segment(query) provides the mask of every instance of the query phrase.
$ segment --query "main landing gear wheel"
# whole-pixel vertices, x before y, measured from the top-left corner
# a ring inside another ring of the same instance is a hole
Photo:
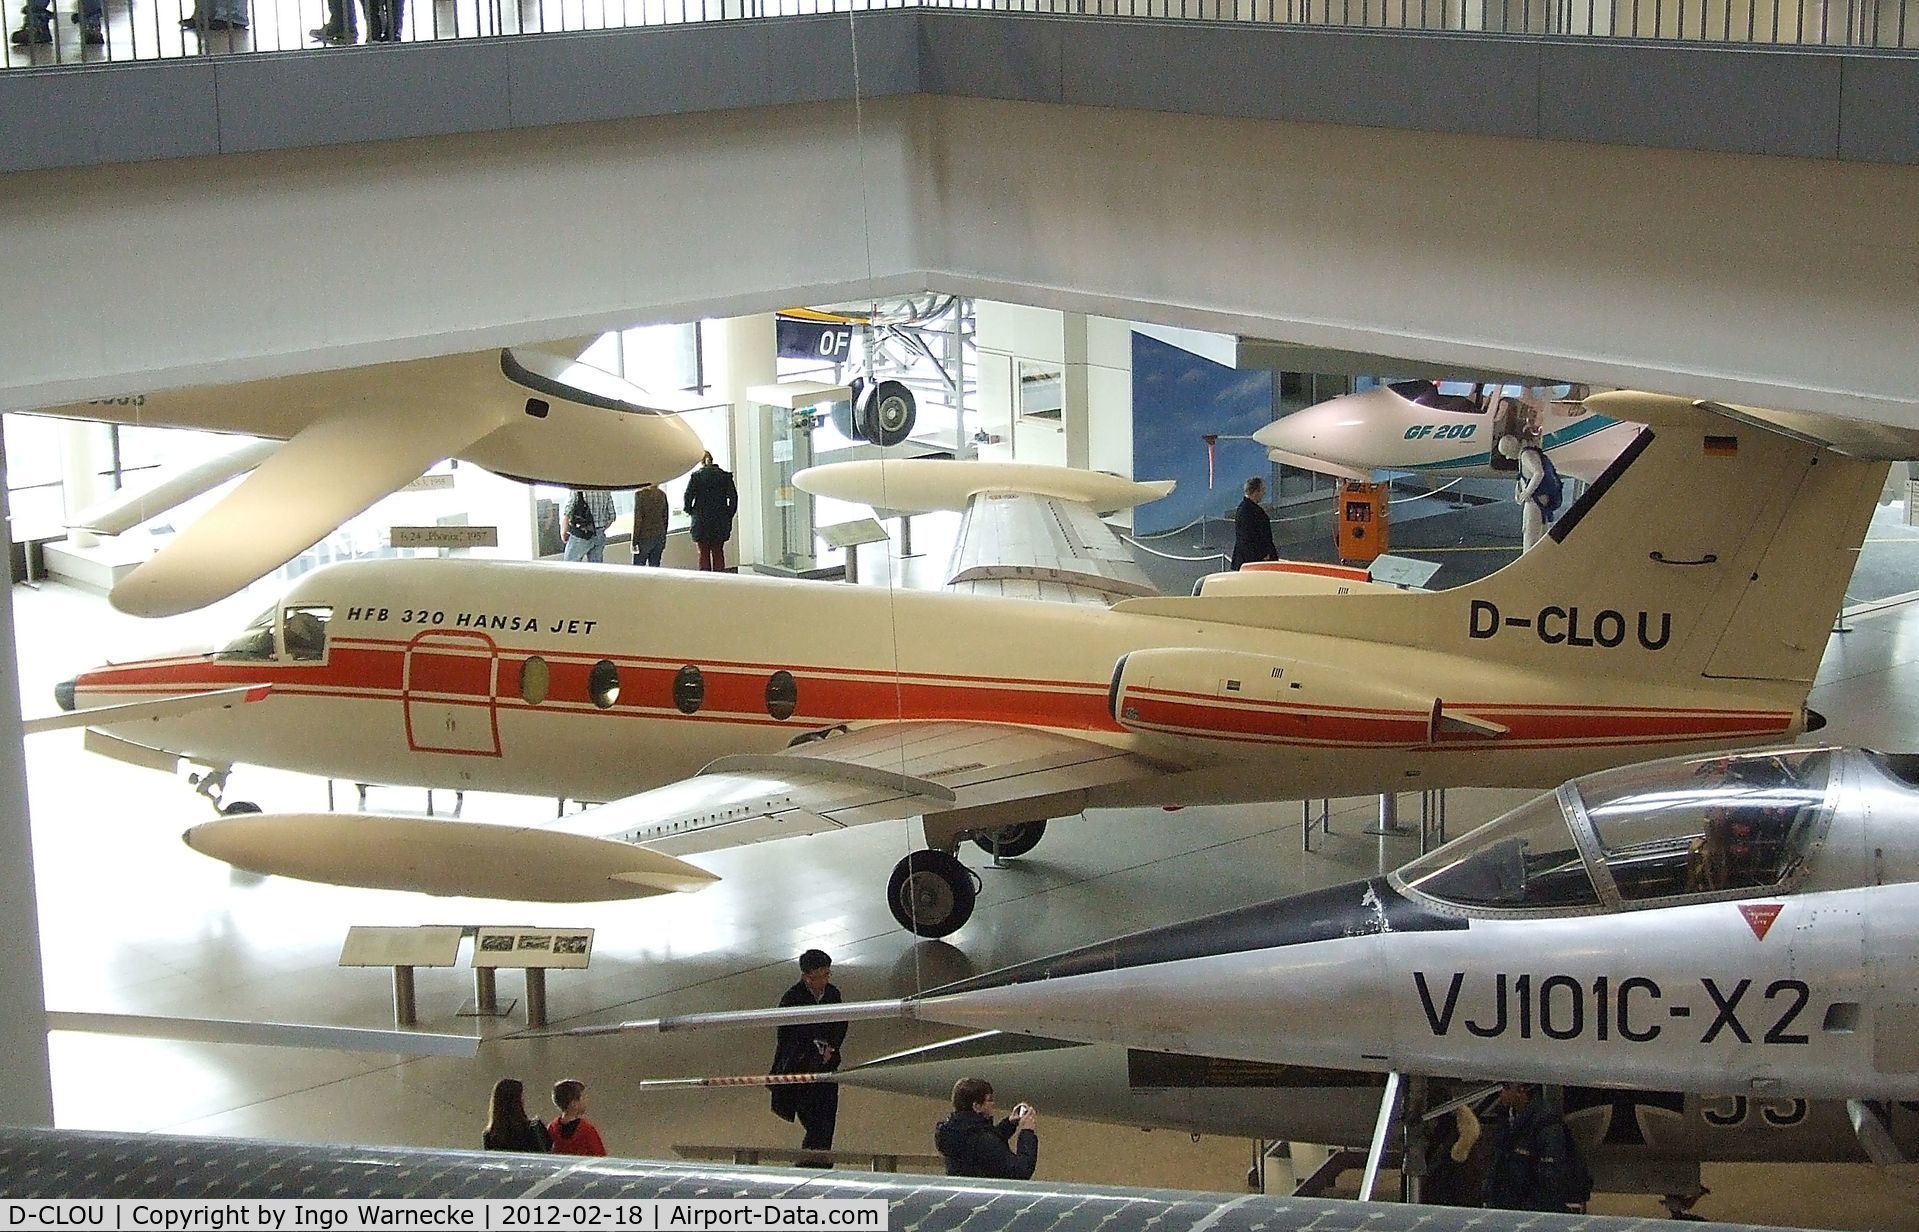
[[[978,889],[971,871],[953,855],[933,848],[910,853],[895,866],[886,889],[888,905],[899,924],[923,938],[942,938],[961,928],[973,913]]]
[[[229,817],[240,815],[258,814],[262,812],[261,807],[256,803],[244,800],[238,800],[218,806],[218,810],[221,815]]]
[[[853,436],[880,446],[893,446],[906,441],[916,420],[916,408],[913,394],[907,386],[895,379],[865,385],[855,393],[852,405]]]
[[[1047,822],[1043,819],[1029,822],[1009,825],[996,830],[972,836],[972,841],[983,850],[999,858],[1015,858],[1025,855],[1036,847],[1045,833]]]

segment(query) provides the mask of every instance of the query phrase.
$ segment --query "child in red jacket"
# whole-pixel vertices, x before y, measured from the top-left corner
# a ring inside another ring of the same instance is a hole
[[[569,1078],[556,1083],[553,1090],[553,1097],[560,1114],[548,1126],[553,1153],[587,1156],[606,1156],[607,1151],[599,1131],[585,1116],[584,1083]]]

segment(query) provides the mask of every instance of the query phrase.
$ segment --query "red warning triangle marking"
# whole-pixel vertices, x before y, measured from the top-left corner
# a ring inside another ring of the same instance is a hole
[[[1738,907],[1757,939],[1764,941],[1772,925],[1782,909],[1783,904],[1743,904]]]

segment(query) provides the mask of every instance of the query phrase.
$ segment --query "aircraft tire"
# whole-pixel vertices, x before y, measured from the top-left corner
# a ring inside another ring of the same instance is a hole
[[[978,889],[971,873],[955,856],[939,850],[923,849],[909,854],[897,863],[888,882],[887,897],[889,907],[899,924],[921,938],[942,938],[963,927],[973,912]]]
[[[1045,818],[1006,826],[994,831],[974,835],[971,840],[984,851],[1000,858],[1016,858],[1027,854],[1037,846],[1044,835],[1047,825]]]
[[[250,801],[238,800],[220,806],[218,810],[222,816],[229,816],[258,814],[263,811],[259,805]]]
[[[895,379],[866,384],[856,395],[851,409],[856,438],[883,446],[892,446],[905,442],[916,421],[916,406],[913,394],[907,386]]]

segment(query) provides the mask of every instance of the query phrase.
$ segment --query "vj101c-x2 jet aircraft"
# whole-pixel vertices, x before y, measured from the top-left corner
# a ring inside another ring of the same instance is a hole
[[[532,348],[513,348],[215,386],[187,388],[52,408],[34,413],[146,426],[185,427],[273,438],[286,443],[246,447],[159,488],[134,492],[90,510],[83,529],[119,534],[251,469],[249,478],[112,589],[111,602],[131,615],[162,616],[189,611],[225,597],[281,566],[348,519],[451,457],[514,479],[589,487],[628,487],[675,478],[698,462],[703,445],[678,414],[687,399],[663,400],[600,368]]]
[[[1903,1162],[1912,1128],[1883,1102],[1919,1098],[1919,951],[1919,758],[1852,750],[1793,749],[1635,765],[1574,780],[1391,874],[1159,928],[1026,963],[901,1000],[710,1014],[579,1029],[567,1034],[903,1017],[980,1029],[1252,1061],[1425,1076],[1681,1090],[1770,1104],[1774,1117],[1804,1116],[1791,1099],[1845,1100],[1862,1148],[1877,1163]]]
[[[357,780],[612,800],[541,830],[348,815],[226,819],[192,831],[193,846],[247,868],[345,884],[543,900],[619,898],[696,885],[708,875],[677,857],[734,845],[919,815],[930,846],[899,861],[887,892],[897,918],[924,936],[951,933],[972,911],[975,883],[953,853],[962,838],[993,839],[1007,855],[1031,849],[1046,820],[1092,807],[1242,802],[1461,785],[1539,785],[1648,756],[1777,740],[1807,727],[1805,701],[1885,468],[1802,439],[1720,421],[1677,399],[1630,395],[1630,418],[1652,424],[1534,550],[1490,577],[1450,591],[1290,595],[1287,575],[1269,574],[1270,593],[1123,600],[1110,608],[756,578],[452,559],[347,563],[311,573],[226,649],[89,670],[61,691],[69,709],[253,686],[266,695],[242,705],[95,723],[108,737],[217,766],[249,762]]]

